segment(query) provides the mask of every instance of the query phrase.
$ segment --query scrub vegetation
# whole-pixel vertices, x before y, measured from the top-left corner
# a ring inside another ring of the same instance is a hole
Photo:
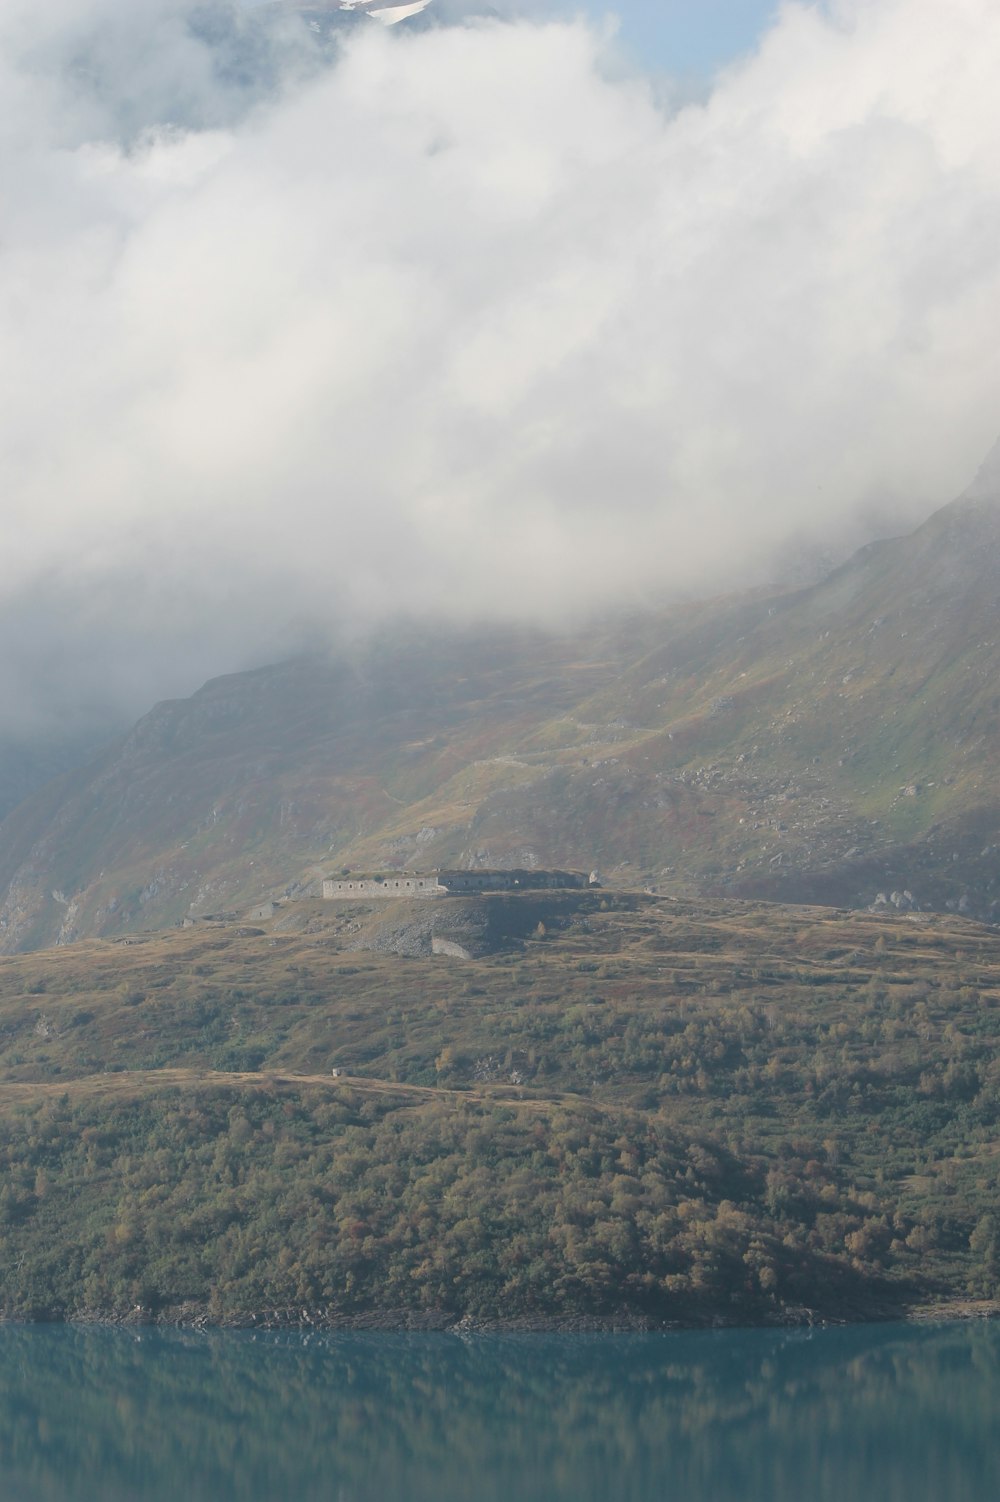
[[[868,915],[756,903],[692,903],[635,896],[541,919],[527,939],[471,962],[359,952],[346,947],[364,911],[305,902],[256,929],[224,924],[8,958],[0,966],[0,1255],[3,1310],[8,1316],[167,1319],[237,1323],[641,1321],[684,1324],[878,1317],[999,1294],[1000,934],[960,918]]]

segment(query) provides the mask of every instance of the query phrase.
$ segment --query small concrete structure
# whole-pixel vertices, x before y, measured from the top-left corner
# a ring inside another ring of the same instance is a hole
[[[443,870],[423,875],[412,873],[395,873],[368,875],[348,875],[324,880],[322,889],[324,899],[365,901],[373,899],[428,898],[496,892],[586,888],[589,884],[587,875],[577,872],[513,869],[509,870]]]

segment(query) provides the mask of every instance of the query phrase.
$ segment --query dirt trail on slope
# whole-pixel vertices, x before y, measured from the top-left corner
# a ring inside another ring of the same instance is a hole
[[[400,1097],[404,1100],[432,1099],[457,1103],[497,1104],[545,1111],[566,1104],[597,1110],[595,1103],[567,1092],[541,1097],[527,1095],[520,1087],[508,1086],[470,1090],[452,1090],[349,1075],[284,1073],[273,1071],[251,1072],[229,1072],[170,1067],[156,1070],[135,1070],[42,1081],[0,1081],[0,1108],[66,1096],[72,1099],[135,1099],[152,1092],[193,1089],[283,1091],[319,1087],[332,1095],[357,1092]]]

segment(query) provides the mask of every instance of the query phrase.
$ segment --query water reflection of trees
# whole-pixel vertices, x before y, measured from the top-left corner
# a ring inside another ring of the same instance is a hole
[[[0,1331],[0,1480],[6,1497],[42,1502],[99,1495],[104,1502],[143,1498],[226,1499],[436,1499],[601,1499],[724,1502],[879,1495],[880,1501],[992,1497],[1000,1450],[993,1423],[1000,1362],[1000,1328],[950,1326],[939,1329],[843,1330],[791,1335],[757,1332],[650,1337],[254,1336],[7,1327]]]

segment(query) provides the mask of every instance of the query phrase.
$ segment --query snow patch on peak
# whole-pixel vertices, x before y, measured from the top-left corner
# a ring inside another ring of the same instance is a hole
[[[392,25],[424,11],[431,4],[433,0],[415,0],[415,3],[381,6],[368,12],[372,17],[381,21],[386,25]]]

